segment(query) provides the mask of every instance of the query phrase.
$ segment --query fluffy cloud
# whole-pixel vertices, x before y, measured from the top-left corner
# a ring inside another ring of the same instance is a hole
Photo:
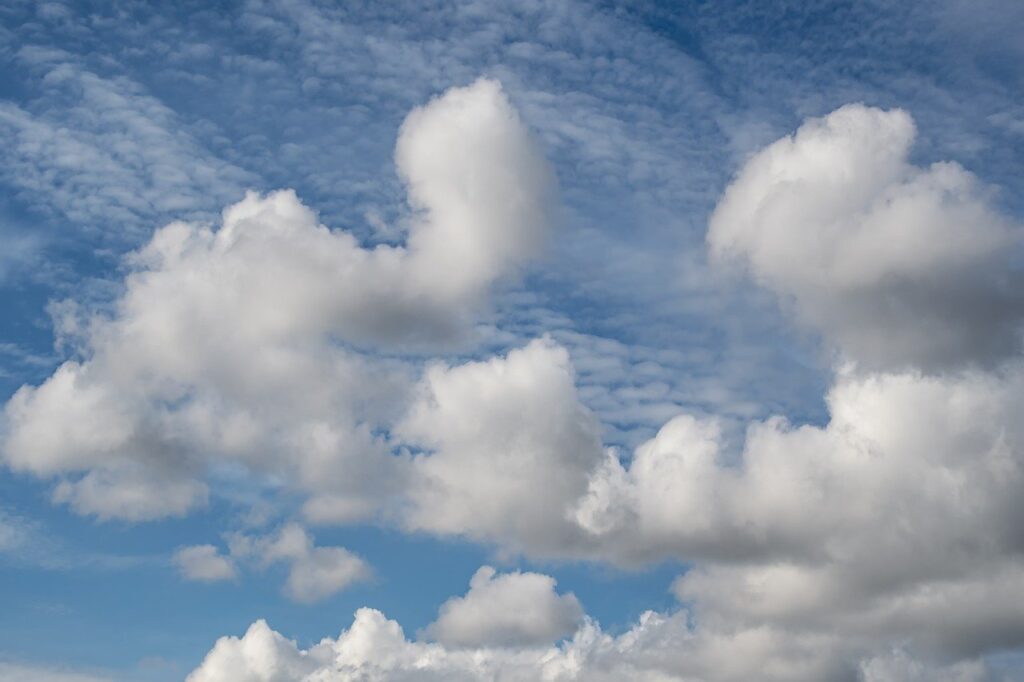
[[[459,335],[499,278],[511,276],[540,246],[549,227],[552,179],[496,84],[483,81],[449,93],[408,116],[395,157],[416,211],[404,245],[362,248],[349,233],[328,230],[289,192],[250,197],[226,210],[220,227],[172,223],[134,256],[124,292],[110,315],[78,315],[64,307],[59,329],[80,353],[39,387],[23,387],[6,406],[5,461],[16,470],[60,479],[54,496],[86,514],[137,519],[183,513],[206,500],[209,470],[226,460],[301,490],[312,520],[348,522],[379,514],[408,530],[464,536],[528,555],[599,559],[632,566],[672,558],[692,566],[672,586],[684,608],[673,614],[646,614],[628,633],[612,638],[587,620],[560,646],[543,646],[581,622],[580,606],[544,575],[478,573],[468,593],[446,603],[427,633],[439,643],[408,642],[398,624],[367,608],[342,635],[304,651],[259,622],[242,638],[222,638],[190,679],[568,679],[835,680],[987,674],[978,657],[1024,644],[1021,490],[1024,486],[1024,431],[1017,414],[1024,395],[1024,370],[1018,353],[1020,300],[1011,263],[1019,229],[997,215],[968,174],[953,163],[917,168],[906,160],[914,128],[906,114],[851,106],[812,122],[753,157],[722,198],[707,235],[713,252],[745,261],[761,282],[792,300],[801,319],[819,329],[856,363],[836,373],[825,425],[793,425],[779,417],[752,423],[737,447],[715,417],[678,415],[627,458],[601,447],[599,423],[580,400],[567,352],[546,338],[490,360],[430,365],[418,381],[414,365],[387,354],[434,346]],[[367,575],[367,564],[342,548],[317,547],[303,528],[289,524],[270,537],[232,536],[230,558],[288,565],[287,594],[298,601],[316,601]]]
[[[472,577],[469,591],[465,596],[452,598],[442,605],[437,620],[427,627],[426,635],[449,647],[522,646],[549,644],[573,632],[583,616],[582,609],[574,594],[559,595],[555,590],[555,579],[542,574],[515,572],[498,576],[491,566],[483,566]]]
[[[370,578],[371,572],[369,564],[360,557],[341,547],[330,547],[316,546],[308,532],[298,524],[290,523],[279,529],[276,534],[265,536],[253,536],[237,533],[229,536],[230,558],[237,560],[253,560],[262,568],[277,563],[285,563],[288,567],[288,575],[283,592],[290,598],[301,603],[313,603],[327,598],[356,582]]]
[[[220,554],[214,545],[198,545],[179,549],[174,555],[173,561],[183,576],[188,579],[205,582],[213,582],[235,578],[237,574],[235,566],[231,559]]]
[[[920,656],[974,657],[1001,647],[1024,645],[1024,608],[1010,596],[1024,578],[1022,520],[1017,500],[1024,485],[1024,433],[1015,408],[1024,397],[1024,370],[1016,363],[997,376],[975,372],[944,378],[908,374],[841,375],[828,398],[832,418],[825,427],[793,426],[778,418],[751,425],[739,459],[728,455],[715,422],[680,416],[667,424],[654,439],[639,448],[627,467],[610,457],[577,510],[577,519],[598,538],[606,557],[622,563],[640,563],[672,555],[697,564],[674,585],[681,602],[690,604],[702,629],[768,629],[787,639],[827,634],[837,641],[835,661],[851,660],[888,642],[903,642]]]
[[[591,620],[584,621],[571,638],[558,646],[449,648],[439,644],[409,641],[399,624],[368,607],[356,612],[352,625],[335,639],[328,638],[304,651],[259,620],[241,637],[221,637],[187,682],[323,682],[456,680],[470,682],[499,679],[515,682],[610,682],[627,679],[648,682],[691,682],[697,680],[732,682],[754,679],[770,682],[817,681],[822,680],[888,682],[918,679],[969,682],[997,679],[983,663],[975,661],[947,665],[923,663],[901,651],[843,666],[829,658],[842,643],[827,635],[809,635],[800,639],[786,638],[767,628],[695,632],[685,611],[669,615],[646,612],[623,635],[610,636]]]
[[[1022,245],[1021,229],[997,213],[990,204],[990,192],[957,163],[939,162],[922,169],[907,160],[916,129],[909,115],[900,110],[884,111],[859,105],[847,105],[820,119],[809,120],[794,135],[775,142],[750,159],[723,195],[710,220],[708,239],[713,255],[746,263],[759,281],[793,302],[800,319],[820,330],[849,357],[871,368],[919,367],[934,368],[970,362],[989,364],[1021,351],[1021,319],[1024,314],[1020,269],[1013,262]]]
[[[226,637],[219,640],[199,668],[189,675],[188,682],[291,682],[303,679],[317,668],[317,663],[313,658],[302,655],[297,649],[295,642],[286,639],[278,633],[271,630],[265,621],[260,620],[252,624],[242,638]]]
[[[538,340],[503,357],[454,367],[435,366],[428,370],[419,390],[419,398],[397,430],[405,442],[419,445],[431,451],[413,460],[414,478],[408,494],[410,503],[405,522],[410,528],[498,541],[510,548],[553,551],[576,539],[578,530],[568,517],[570,503],[585,491],[588,473],[601,459],[598,424],[576,395],[568,353],[548,340]]]
[[[827,398],[832,420],[824,427],[792,426],[779,417],[751,425],[739,460],[726,451],[716,422],[685,416],[674,418],[650,441],[639,447],[626,468],[614,456],[608,459],[576,511],[580,523],[598,535],[622,533],[610,546],[648,552],[726,559],[771,553],[820,556],[827,541],[865,536],[881,543],[884,528],[898,532],[886,519],[901,518],[902,532],[913,529],[921,542],[934,548],[947,541],[952,545],[980,533],[999,539],[1007,552],[1015,548],[1017,519],[1011,501],[1020,484],[1024,435],[1014,407],[1024,396],[1024,370],[1016,363],[997,376],[972,371],[953,377],[927,377],[914,373],[841,375]],[[903,542],[893,537],[893,551]]]
[[[456,88],[411,113],[402,127],[395,158],[414,208],[404,245],[363,248],[349,232],[325,228],[291,191],[249,196],[225,210],[220,226],[178,222],[166,226],[128,260],[132,269],[111,312],[93,312],[66,305],[55,307],[60,342],[75,348],[80,359],[67,361],[41,386],[23,386],[6,405],[3,458],[12,469],[59,480],[54,497],[82,513],[138,520],[183,514],[207,501],[206,475],[217,461],[233,460],[262,476],[272,477],[310,493],[309,515],[344,520],[365,517],[402,486],[401,459],[390,455],[379,433],[401,410],[411,385],[411,368],[398,360],[379,359],[351,347],[369,344],[391,351],[448,342],[463,333],[494,283],[511,275],[542,247],[550,225],[555,181],[544,159],[496,82],[482,80],[466,88]]]

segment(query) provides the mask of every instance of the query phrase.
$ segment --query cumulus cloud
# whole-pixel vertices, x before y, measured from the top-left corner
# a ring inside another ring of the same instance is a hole
[[[707,238],[713,255],[746,264],[759,282],[791,301],[800,319],[822,332],[850,358],[869,368],[940,368],[968,363],[990,364],[1020,351],[1023,304],[1019,259],[1023,230],[992,208],[991,192],[955,162],[940,162],[921,168],[907,160],[916,130],[910,115],[901,110],[884,111],[860,105],[847,105],[822,118],[809,120],[792,136],[779,140],[753,156],[726,190],[711,217]]]
[[[304,679],[316,669],[318,663],[311,657],[305,656],[298,651],[296,644],[269,628],[265,621],[259,620],[251,625],[242,638],[228,637],[220,639],[206,657],[202,665],[188,676],[188,682],[291,682]]]
[[[212,545],[198,545],[180,548],[173,556],[173,562],[178,568],[183,577],[190,580],[206,582],[214,582],[233,579],[238,575],[235,566],[231,559],[219,553],[218,549]]]
[[[12,469],[59,480],[54,497],[82,513],[139,520],[183,514],[207,501],[206,477],[214,463],[229,460],[308,492],[311,517],[347,520],[369,516],[402,485],[401,458],[390,456],[379,432],[401,412],[412,383],[410,365],[359,351],[365,345],[392,351],[449,342],[464,333],[495,282],[511,276],[540,250],[552,225],[554,179],[542,155],[496,82],[483,80],[454,89],[411,113],[401,128],[395,159],[414,208],[404,245],[363,248],[349,232],[328,229],[291,191],[249,196],[225,210],[219,226],[178,222],[158,230],[144,247],[131,255],[123,292],[110,312],[93,312],[67,305],[56,308],[59,341],[77,352],[41,385],[22,387],[5,406],[3,458]]]
[[[739,460],[728,456],[715,421],[683,416],[670,421],[655,438],[639,448],[627,466],[610,456],[577,509],[577,519],[597,537],[606,557],[622,563],[641,563],[669,556],[697,563],[674,584],[679,599],[690,605],[703,629],[768,628],[787,638],[829,633],[843,643],[835,657],[840,661],[889,642],[903,642],[920,655],[972,658],[998,648],[1024,645],[1024,609],[1010,595],[1022,579],[1022,518],[1016,501],[1024,485],[1024,435],[1015,408],[1024,397],[1024,371],[1017,363],[998,376],[977,372],[942,378],[910,373],[840,376],[828,399],[832,419],[823,427],[790,425],[780,417],[751,425]]]
[[[252,625],[242,638],[226,637],[220,639],[201,664],[188,678],[188,682],[237,682],[313,680],[335,681],[350,680],[466,680],[504,679],[511,680],[572,680],[655,679],[656,668],[652,666],[645,677],[633,664],[629,640],[614,641],[590,623],[580,629],[574,640],[558,647],[448,649],[441,644],[407,641],[400,625],[377,610],[365,608],[356,612],[353,624],[336,639],[326,639],[307,650],[299,650],[295,644],[269,629],[262,620]]]
[[[265,536],[251,536],[243,534],[234,534],[229,537],[230,556],[234,559],[253,559],[262,567],[282,562],[288,566],[288,575],[284,590],[285,594],[295,601],[308,604],[323,600],[357,582],[369,578],[372,572],[368,563],[360,557],[341,547],[316,546],[308,532],[298,524],[290,523],[279,529],[276,534]]]
[[[441,606],[437,619],[424,630],[427,636],[449,647],[524,646],[549,644],[572,633],[583,618],[583,611],[577,599],[572,593],[560,595],[555,591],[556,580],[543,574],[516,572],[500,575],[491,566],[483,566],[475,573],[470,582],[470,589],[465,596],[451,598]]]
[[[187,678],[189,682],[267,682],[321,682],[457,680],[466,682],[501,679],[516,682],[610,682],[629,679],[650,682],[691,682],[697,680],[736,682],[753,679],[771,682],[863,680],[896,682],[901,671],[935,674],[932,679],[965,682],[999,679],[981,662],[973,661],[948,665],[923,663],[902,652],[838,666],[830,656],[841,643],[829,635],[809,635],[799,639],[782,637],[768,628],[695,631],[685,611],[667,615],[647,611],[623,634],[612,637],[591,620],[584,620],[570,639],[556,646],[450,648],[440,644],[407,640],[400,625],[375,609],[358,609],[351,626],[334,639],[327,638],[304,651],[259,620],[241,637],[227,636],[218,640],[197,669]]]
[[[499,358],[452,367],[437,365],[429,369],[418,390],[418,398],[396,431],[404,441],[430,450],[413,460],[414,476],[409,490],[405,524],[413,529],[499,541],[511,548],[553,551],[574,539],[577,530],[568,517],[570,503],[586,490],[588,472],[601,460],[598,424],[578,399],[566,350],[543,338]]]
[[[258,621],[244,637],[221,639],[190,679],[561,679],[840,680],[988,674],[979,657],[1024,644],[1021,490],[1024,485],[1024,431],[1016,409],[1024,398],[1024,368],[1019,357],[1019,229],[992,209],[986,191],[955,163],[918,168],[906,159],[915,129],[907,114],[851,105],[813,122],[754,156],[726,192],[712,217],[707,239],[715,255],[737,258],[855,363],[836,372],[823,425],[793,425],[781,417],[753,422],[737,447],[714,416],[675,416],[629,456],[602,448],[599,422],[580,401],[567,351],[545,337],[494,359],[430,364],[418,380],[415,366],[394,356],[457,338],[495,285],[537,253],[550,227],[552,178],[497,84],[484,81],[451,92],[409,115],[395,157],[414,209],[404,245],[363,248],[349,233],[329,230],[290,192],[251,196],[226,210],[220,226],[169,224],[133,256],[124,292],[111,313],[60,317],[61,337],[79,351],[40,386],[21,388],[6,406],[4,459],[13,469],[59,480],[54,496],[80,512],[135,520],[185,512],[206,501],[209,469],[225,460],[301,491],[307,518],[348,523],[378,514],[410,531],[459,535],[532,556],[587,558],[634,566],[672,558],[691,566],[672,586],[683,607],[673,614],[647,614],[625,634],[613,638],[584,617],[575,597],[556,593],[554,579],[531,573],[477,573],[467,594],[448,601],[426,633],[438,642],[409,642],[398,624],[367,608],[359,611],[350,629],[305,651]],[[297,601],[315,602],[368,575],[366,562],[341,547],[318,547],[302,527],[291,523],[270,536],[232,535],[229,555],[194,547],[192,559],[287,565],[286,594]]]

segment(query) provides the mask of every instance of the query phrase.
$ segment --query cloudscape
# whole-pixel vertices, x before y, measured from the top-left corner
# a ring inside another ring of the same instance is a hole
[[[0,680],[49,682],[638,681],[663,682],[1007,682],[1024,679],[1024,109],[1024,10],[1001,0],[789,3],[523,2],[348,3],[307,0],[159,3],[11,2],[0,8],[0,387]]]

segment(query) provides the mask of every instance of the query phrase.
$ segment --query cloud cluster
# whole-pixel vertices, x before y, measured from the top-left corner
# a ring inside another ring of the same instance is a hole
[[[173,561],[183,578],[194,581],[215,582],[237,578],[239,565],[248,565],[263,569],[275,564],[286,564],[289,570],[284,589],[285,595],[293,601],[310,604],[327,598],[357,582],[368,579],[372,574],[370,566],[364,559],[342,547],[317,546],[308,531],[297,523],[288,523],[272,534],[255,535],[236,532],[227,535],[228,552],[223,554],[215,545],[199,545],[180,548],[173,556]]]
[[[851,361],[838,370],[827,396],[828,423],[796,426],[779,417],[753,422],[738,446],[713,415],[676,415],[630,456],[601,446],[601,426],[579,397],[568,352],[546,337],[491,359],[419,366],[399,356],[410,349],[435,348],[464,331],[494,285],[537,254],[551,225],[553,181],[542,158],[497,85],[484,81],[450,92],[408,116],[395,156],[415,210],[404,245],[364,248],[348,233],[326,229],[292,192],[250,197],[226,210],[220,228],[178,222],[162,229],[136,256],[113,314],[84,316],[67,307],[59,328],[80,353],[39,387],[23,387],[6,406],[4,461],[14,469],[60,479],[54,497],[87,514],[134,519],[181,514],[202,503],[217,467],[228,462],[301,491],[308,519],[348,523],[375,515],[408,530],[462,536],[535,557],[585,558],[632,566],[673,558],[691,565],[674,584],[679,611],[645,615],[629,632],[614,638],[586,619],[574,597],[555,593],[553,579],[532,573],[477,573],[467,594],[448,601],[425,634],[438,642],[412,642],[378,611],[360,610],[351,629],[304,652],[259,621],[241,638],[222,638],[190,679],[520,679],[883,680],[915,675],[982,680],[986,654],[1024,645],[1024,608],[1017,596],[1024,581],[1024,432],[1017,409],[1024,397],[1024,364],[1020,356],[1020,228],[999,213],[966,171],[951,162],[918,168],[906,160],[914,129],[908,115],[852,105],[815,120],[751,158],[722,197],[708,227],[712,253],[738,259]],[[289,564],[288,594],[312,602],[366,575],[365,563],[341,548],[317,548],[303,528],[291,524],[270,538],[234,537],[227,557],[201,545],[177,556],[184,574],[203,580],[226,576],[236,558]]]
[[[207,501],[207,477],[217,461],[235,461],[260,475],[276,477],[310,494],[310,515],[349,519],[369,515],[402,480],[401,459],[390,456],[379,434],[410,396],[411,371],[408,364],[359,351],[365,345],[392,352],[447,343],[463,334],[495,281],[511,277],[541,247],[552,224],[553,177],[537,147],[496,82],[482,80],[466,88],[456,88],[409,115],[402,128],[395,157],[414,209],[404,245],[363,248],[349,232],[325,228],[291,191],[249,196],[225,210],[220,226],[178,222],[162,228],[130,260],[131,272],[111,313],[96,313],[58,305],[56,324],[63,343],[76,348],[79,359],[66,361],[42,386],[23,386],[6,405],[3,455],[8,467],[43,477],[60,477],[54,497],[84,514],[138,520],[183,514]]]
[[[470,682],[499,679],[514,682],[612,682],[625,679],[646,682],[687,682],[695,680],[790,682],[794,680],[825,680],[875,682],[908,682],[919,679],[941,682],[987,682],[999,679],[982,662],[923,663],[899,649],[846,666],[837,666],[829,657],[838,643],[828,636],[810,636],[798,641],[782,638],[769,629],[730,631],[695,630],[683,612],[668,616],[646,611],[629,630],[615,637],[587,618],[569,639],[556,645],[539,643],[515,648],[481,645],[469,649],[407,639],[400,625],[375,609],[364,608],[357,611],[351,625],[336,638],[327,638],[304,650],[260,621],[254,622],[242,637],[222,636],[187,680],[191,682],[360,682],[451,680]]]
[[[880,317],[859,320],[884,342],[885,354],[873,353],[823,316],[861,296],[897,308],[917,305],[902,295],[905,283],[999,299],[994,285],[1014,278],[1012,264],[1001,255],[1019,246],[1019,233],[970,187],[962,170],[948,164],[917,171],[904,161],[912,127],[905,114],[851,106],[814,122],[753,158],[724,196],[708,234],[713,249],[746,256],[760,279],[797,302],[798,311],[858,362],[839,371],[828,395],[829,422],[795,427],[780,417],[751,424],[741,449],[730,448],[716,418],[680,415],[624,462],[616,451],[601,452],[592,416],[579,404],[566,359],[550,342],[533,344],[502,359],[431,370],[419,387],[421,398],[402,423],[403,437],[431,449],[413,464],[428,471],[429,487],[411,491],[416,527],[467,535],[538,555],[588,556],[631,565],[672,557],[694,564],[672,587],[682,606],[674,615],[647,614],[627,633],[613,639],[588,622],[567,642],[551,650],[524,638],[517,649],[493,648],[511,637],[474,641],[473,635],[523,628],[502,606],[514,576],[476,575],[468,595],[447,602],[427,632],[443,645],[406,641],[397,625],[375,611],[360,611],[351,629],[303,654],[278,638],[275,656],[306,661],[308,679],[421,678],[595,679],[812,680],[992,679],[984,655],[1024,644],[1024,609],[1014,596],[1024,582],[1024,521],[1017,501],[1024,486],[1024,432],[1015,409],[1024,398],[1024,364],[1013,353],[1013,325],[988,330],[1004,336],[997,351],[968,342],[966,310],[953,306],[943,315],[937,300],[900,326]],[[198,680],[244,645],[244,639],[222,639],[196,674]],[[558,597],[538,576],[533,605],[538,608]],[[368,639],[375,654],[352,656],[354,642]]]
[[[262,566],[283,562],[289,564],[289,572],[285,588],[286,594],[294,600],[309,603],[325,598],[354,582],[369,577],[370,569],[361,558],[340,547],[317,547],[307,532],[296,524],[288,524],[271,537],[254,538],[243,535],[235,535],[230,539],[231,556],[243,558],[255,557]]]

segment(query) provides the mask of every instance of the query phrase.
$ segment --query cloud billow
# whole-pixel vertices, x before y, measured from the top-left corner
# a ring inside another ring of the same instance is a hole
[[[552,225],[554,179],[539,150],[496,82],[481,80],[469,87],[453,90],[410,114],[400,133],[396,157],[415,209],[405,245],[363,248],[349,232],[328,229],[289,191],[249,196],[225,210],[220,226],[178,222],[158,230],[147,244],[131,255],[123,293],[110,315],[59,305],[55,326],[82,359],[66,361],[43,385],[22,387],[6,406],[4,458],[10,468],[60,480],[55,496],[83,513],[139,520],[182,514],[207,502],[206,470],[214,459],[234,459],[262,473],[281,475],[302,490],[335,494],[370,489],[365,500],[350,494],[343,516],[366,516],[379,494],[402,475],[374,431],[400,407],[411,378],[407,366],[358,351],[366,345],[395,352],[447,344],[465,333],[496,281],[512,277],[541,248]],[[315,508],[340,513],[328,497],[312,501]]]
[[[1022,229],[992,207],[991,192],[956,162],[938,162],[922,169],[907,160],[916,131],[912,118],[902,110],[884,111],[860,105],[847,105],[822,118],[808,121],[792,136],[785,137],[752,156],[726,190],[711,217],[707,238],[713,256],[745,264],[757,280],[791,303],[799,319],[819,331],[849,359],[874,369],[916,368],[934,370],[973,364],[990,367],[1021,352],[1024,276],[1020,267]]]

